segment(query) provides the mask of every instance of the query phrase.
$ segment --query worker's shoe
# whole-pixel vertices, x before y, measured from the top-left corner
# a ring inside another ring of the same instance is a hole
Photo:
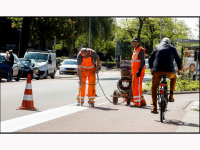
[[[141,101],[141,106],[146,106],[146,101],[144,100]]]
[[[169,102],[174,102],[175,101],[173,97],[169,97]]]
[[[136,106],[133,101],[132,103],[131,101],[130,106],[131,107],[136,107]]]
[[[94,107],[94,103],[89,103],[90,108],[91,107]]]
[[[153,105],[151,112],[151,113],[156,114],[158,113],[157,109],[157,105]]]
[[[83,103],[78,102],[77,105],[78,106],[83,106]]]
[[[127,102],[127,99],[125,97],[122,102],[123,103]]]

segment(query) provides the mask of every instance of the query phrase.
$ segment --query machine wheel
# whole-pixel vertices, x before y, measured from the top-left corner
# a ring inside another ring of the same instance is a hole
[[[20,69],[18,72],[17,78],[14,79],[17,81],[21,80],[20,79]]]
[[[131,99],[129,98],[127,98],[127,105],[131,105],[130,104]]]
[[[40,79],[40,75],[37,75],[36,81],[37,80],[39,80]]]
[[[54,73],[51,77],[51,79],[54,79],[55,77],[55,70]]]
[[[47,70],[45,77],[44,75],[43,79],[47,79],[48,73],[48,72]]]
[[[117,105],[118,101],[118,97],[113,97],[113,104]],[[119,94],[118,90],[114,90],[113,95],[114,96],[119,96]]]

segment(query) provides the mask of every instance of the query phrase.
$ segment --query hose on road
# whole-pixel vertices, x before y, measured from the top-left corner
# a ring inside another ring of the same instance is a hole
[[[81,83],[89,85],[96,85],[98,83],[103,93],[107,100],[111,103],[114,103],[110,100],[109,100],[105,94],[105,93],[101,85],[100,84],[99,80],[99,76],[97,72],[97,82],[94,84],[90,84],[83,82],[81,82]]]

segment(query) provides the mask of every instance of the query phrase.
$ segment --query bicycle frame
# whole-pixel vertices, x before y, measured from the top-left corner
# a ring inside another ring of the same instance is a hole
[[[161,79],[163,79],[159,84],[158,88],[157,99],[160,110],[160,119],[162,123],[165,118],[165,115],[168,102],[168,97],[167,99],[168,95],[167,90],[167,86],[166,77],[162,77]]]

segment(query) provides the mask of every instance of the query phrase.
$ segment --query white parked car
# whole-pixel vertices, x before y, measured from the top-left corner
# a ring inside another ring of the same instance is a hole
[[[65,59],[61,64],[59,72],[61,74],[68,73],[72,73],[76,74],[77,72],[77,60],[71,59]]]
[[[29,59],[34,59],[39,67],[39,73],[41,77],[46,78],[48,77],[46,76],[51,76],[52,80],[53,79],[55,78],[55,74],[57,70],[56,63],[56,54],[55,50],[47,50],[43,51],[39,50],[28,50],[25,54],[24,58]]]

